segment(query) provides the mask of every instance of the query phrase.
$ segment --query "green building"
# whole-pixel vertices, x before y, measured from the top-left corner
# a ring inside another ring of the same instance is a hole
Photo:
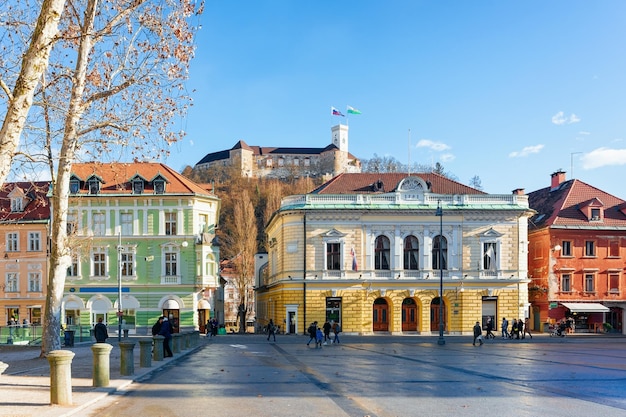
[[[73,164],[68,217],[68,229],[72,250],[72,264],[67,273],[62,311],[65,328],[89,329],[102,317],[112,333],[118,328],[118,314],[122,315],[123,328],[131,334],[149,334],[152,324],[162,315],[169,317],[176,330],[202,330],[209,317],[221,315],[216,304],[219,287],[218,267],[219,263],[219,246],[214,234],[220,207],[220,200],[209,188],[194,183],[162,163],[94,163]]]

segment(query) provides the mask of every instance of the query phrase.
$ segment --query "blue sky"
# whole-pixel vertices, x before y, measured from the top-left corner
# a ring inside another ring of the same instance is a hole
[[[507,194],[519,187],[529,192],[549,185],[551,172],[561,169],[594,186],[624,199],[626,195],[621,181],[626,171],[626,2],[620,1],[407,1],[208,1],[197,41],[197,53],[190,72],[189,88],[195,103],[181,127],[189,136],[174,149],[167,163],[177,170],[196,163],[207,153],[231,148],[240,138],[250,145],[323,147],[330,143],[330,127],[347,119],[330,115],[331,105],[344,112],[349,104],[363,113],[349,118],[350,152],[362,159],[384,154],[408,163],[410,129],[410,161],[425,164],[440,162],[464,184],[477,174],[486,192]]]

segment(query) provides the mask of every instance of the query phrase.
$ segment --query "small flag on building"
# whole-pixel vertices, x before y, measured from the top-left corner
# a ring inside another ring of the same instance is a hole
[[[351,248],[352,264],[352,270],[356,272],[357,270],[358,272],[358,265],[355,253],[354,248]]]
[[[350,114],[358,115],[362,112],[350,106],[347,106],[347,113]]]
[[[338,116],[345,117],[339,110],[334,107],[331,106],[331,114],[335,116]]]

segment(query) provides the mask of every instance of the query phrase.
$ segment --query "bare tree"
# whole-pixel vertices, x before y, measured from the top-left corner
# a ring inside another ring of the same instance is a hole
[[[250,290],[254,281],[254,257],[257,251],[257,225],[254,208],[247,190],[243,190],[234,203],[233,218],[233,227],[229,242],[232,247],[237,253],[233,259],[236,272],[236,276],[233,281],[235,287],[240,298],[240,303],[238,308],[239,326],[239,333],[245,332],[246,324],[246,318],[250,302]]]
[[[472,187],[478,190],[482,190],[483,189],[481,180],[479,176],[477,174],[470,179],[469,184]]]
[[[20,143],[20,137],[26,123],[28,114],[33,102],[35,91],[47,67],[50,53],[54,39],[58,32],[58,26],[65,0],[44,0],[39,10],[39,14],[34,28],[29,35],[30,42],[25,52],[21,54],[15,52],[21,50],[23,32],[17,28],[24,28],[30,32],[29,18],[30,4],[22,2],[0,2],[3,10],[0,14],[0,38],[4,40],[0,55],[0,87],[4,93],[0,101],[6,106],[6,110],[0,131],[0,186],[4,183],[11,169],[11,163]],[[20,71],[14,71],[18,66]],[[14,84],[12,89],[9,84]]]
[[[49,65],[42,79],[41,87],[35,94],[30,116],[30,126],[24,130],[21,152],[13,160],[14,167],[42,163],[48,164],[52,179],[51,204],[53,208],[48,289],[43,321],[42,354],[60,348],[61,307],[66,272],[71,260],[66,227],[70,178],[73,162],[79,160],[115,161],[119,160],[138,161],[153,156],[167,157],[169,145],[181,139],[185,132],[174,132],[174,123],[178,117],[185,114],[190,101],[184,86],[188,76],[188,67],[194,53],[195,18],[202,12],[203,3],[192,0],[111,0],[105,3],[98,0],[68,0],[59,23],[59,34],[50,53]]]

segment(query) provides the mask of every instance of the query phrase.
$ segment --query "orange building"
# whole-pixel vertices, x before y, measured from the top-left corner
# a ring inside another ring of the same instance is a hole
[[[49,186],[49,182],[18,182],[16,183],[6,183],[0,190],[0,243],[3,247],[0,253],[0,287],[2,291],[0,301],[4,329],[0,338],[4,343],[8,330],[16,343],[35,333],[21,329],[40,325],[45,300],[47,277],[48,232],[50,219],[50,208],[47,196]],[[4,324],[13,323],[13,329],[7,329]]]
[[[545,329],[548,322],[553,324],[562,320],[569,320],[578,332],[616,331],[625,334],[624,313],[626,306],[626,282],[624,276],[626,265],[626,201],[616,197],[576,179],[565,181],[565,172],[559,171],[552,174],[550,186],[528,194],[530,207],[537,212],[529,221],[529,239],[528,264],[531,281],[529,285],[529,299],[531,303],[532,327],[536,330]]]

